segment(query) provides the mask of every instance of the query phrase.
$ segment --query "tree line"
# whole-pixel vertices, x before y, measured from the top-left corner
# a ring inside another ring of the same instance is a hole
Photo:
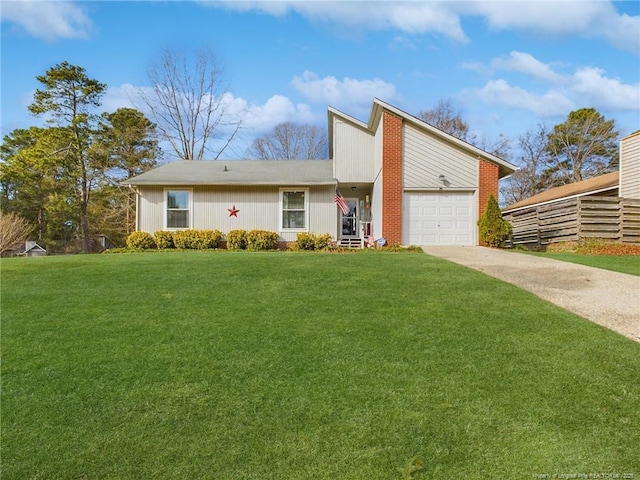
[[[155,167],[164,157],[161,139],[175,157],[188,160],[218,159],[242,129],[243,112],[232,112],[227,101],[227,88],[222,79],[222,72],[210,51],[198,51],[192,62],[183,54],[166,49],[149,71],[152,90],[141,97],[151,119],[136,108],[121,108],[113,112],[97,113],[107,86],[87,76],[84,68],[63,61],[36,78],[40,84],[29,107],[31,113],[46,120],[46,126],[15,130],[4,137],[0,150],[0,210],[4,218],[0,235],[0,251],[12,242],[5,232],[27,230],[29,238],[44,244],[51,252],[91,251],[94,235],[105,235],[118,245],[135,229],[135,194],[120,184],[126,179]],[[503,204],[511,204],[552,187],[580,180],[617,169],[618,133],[613,120],[607,120],[593,108],[583,108],[570,113],[564,122],[552,127],[541,124],[523,134],[514,142],[504,136],[492,141],[478,139],[450,100],[441,100],[432,109],[419,112],[418,117],[441,130],[518,165],[520,169],[504,182],[501,192]],[[255,159],[315,159],[328,158],[327,132],[315,126],[286,122],[276,126],[271,132],[252,141],[245,155]],[[5,227],[11,218],[20,223],[20,228]]]

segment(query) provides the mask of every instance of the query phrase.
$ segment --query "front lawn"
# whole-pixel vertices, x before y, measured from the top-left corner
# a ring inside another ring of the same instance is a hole
[[[159,253],[2,259],[2,399],[1,403],[2,479],[371,479],[534,478],[538,475],[595,474],[640,475],[640,344],[538,299],[533,295],[469,269],[419,253],[326,254],[322,253],[171,252]]]

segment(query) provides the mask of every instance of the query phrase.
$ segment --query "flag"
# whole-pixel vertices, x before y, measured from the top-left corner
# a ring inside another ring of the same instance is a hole
[[[341,195],[339,191],[336,189],[334,198],[335,202],[338,206],[344,215],[348,215],[350,213],[350,209],[345,200]]]

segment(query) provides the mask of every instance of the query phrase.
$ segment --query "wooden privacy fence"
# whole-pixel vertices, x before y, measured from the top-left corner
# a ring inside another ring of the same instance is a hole
[[[611,241],[629,243],[640,243],[640,200],[615,197],[583,196],[538,206],[534,206],[513,212],[507,212],[502,216],[511,223],[513,230],[512,245],[542,246],[552,243],[570,241],[579,241],[590,238],[595,239],[606,239]]]

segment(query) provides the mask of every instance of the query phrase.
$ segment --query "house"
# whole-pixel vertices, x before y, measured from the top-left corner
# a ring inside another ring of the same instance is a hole
[[[545,205],[565,200],[586,196],[618,196],[620,187],[619,176],[619,172],[615,171],[585,180],[564,185],[552,188],[508,206],[503,209],[503,214],[511,213],[523,209]]]
[[[137,192],[137,230],[153,233],[160,230],[197,229],[217,229],[225,233],[234,229],[261,229],[278,232],[280,242],[293,242],[299,232],[328,233],[340,243],[361,245],[366,239],[384,239],[388,244],[423,245],[478,245],[477,222],[491,193],[497,198],[499,180],[516,170],[513,165],[472,145],[458,139],[376,98],[367,122],[363,122],[332,108],[328,108],[329,160],[273,161],[258,160],[176,161],[124,181]],[[346,201],[346,209],[338,209],[336,198]]]

